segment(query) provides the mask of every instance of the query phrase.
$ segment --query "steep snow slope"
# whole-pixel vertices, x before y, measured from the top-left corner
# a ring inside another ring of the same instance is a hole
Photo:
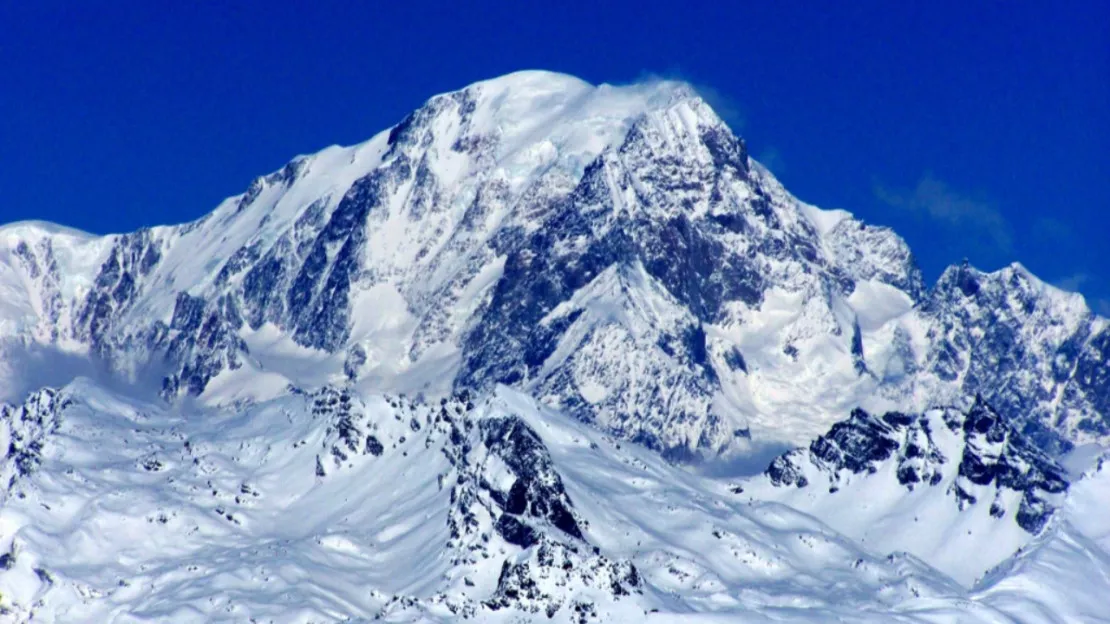
[[[1105,549],[1093,544],[1089,538],[1067,524],[1051,529],[1032,543],[1017,557],[1005,566],[1004,572],[989,576],[973,594],[979,603],[989,606],[1010,621],[1037,621],[1063,623],[1076,622],[1105,622],[1110,621],[1105,599],[1105,587],[1099,587],[1110,578],[1110,560]]]
[[[14,450],[2,463],[5,490],[0,508],[0,604],[12,618],[51,621],[336,621],[381,618],[388,621],[477,619],[559,621],[725,621],[739,617],[755,621],[902,620],[1006,621],[1002,612],[1059,613],[1062,590],[1012,594],[1042,566],[1090,554],[1072,533],[1045,540],[1053,554],[1023,553],[1019,571],[971,594],[908,555],[872,555],[817,522],[780,504],[742,500],[723,485],[669,466],[654,454],[537,407],[532,399],[503,387],[483,403],[462,395],[431,404],[331,387],[310,393],[293,389],[273,400],[236,410],[186,409],[133,401],[80,379],[62,390],[41,390],[20,407],[4,409],[4,434]],[[1093,576],[1067,591],[1106,591],[1106,578]]]
[[[440,95],[365,143],[299,156],[195,222],[98,237],[35,221],[0,227],[0,400],[13,404],[0,409],[0,603],[17,617],[65,621],[195,620],[498,619],[736,620],[1008,621],[1019,613],[1041,621],[1093,621],[1105,615],[1091,597],[1108,593],[1105,470],[1066,471],[1110,441],[1110,322],[1091,313],[1082,298],[1047,286],[1017,264],[989,274],[958,264],[927,289],[908,247],[893,231],[799,202],[747,154],[746,147],[689,86],[671,81],[616,87],[545,72],[520,72]],[[775,460],[762,477],[720,480],[695,476],[686,462],[716,474],[784,447],[804,446]]]
[[[1068,487],[1067,471],[1049,458],[980,399],[968,406],[929,410],[923,414],[887,413],[878,418],[858,409],[804,449],[794,450],[774,460],[764,474],[741,485],[744,494],[755,500],[777,500],[822,519],[837,530],[881,551],[903,550],[914,554],[969,587],[991,568],[1014,554],[1045,527]]]
[[[1104,593],[1088,585],[1093,580],[1104,584],[1110,577],[1110,515],[1106,512],[1110,497],[1110,465],[1104,452],[1077,480],[1071,488],[1066,502],[1044,532],[1023,549],[1021,553],[993,570],[975,590],[979,599],[1016,620],[1035,620],[1062,622],[1101,622],[1110,621]]]

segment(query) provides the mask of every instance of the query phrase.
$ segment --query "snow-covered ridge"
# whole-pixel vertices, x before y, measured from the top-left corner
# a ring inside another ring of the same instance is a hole
[[[374,389],[437,395],[504,382],[540,393],[545,402],[679,458],[744,450],[748,437],[802,445],[855,406],[916,410],[976,393],[1038,432],[1042,443],[1055,449],[1108,436],[1110,377],[1099,365],[1110,347],[1110,328],[1077,297],[1066,296],[1015,267],[974,278],[988,286],[971,292],[958,266],[926,290],[910,251],[895,232],[799,202],[748,155],[744,145],[688,84],[664,81],[624,86],[593,86],[570,76],[526,70],[433,97],[394,127],[361,144],[297,157],[196,222],[95,239],[30,223],[0,229],[0,331],[11,363],[31,342],[102,361],[126,379],[164,368],[161,392],[167,399],[194,394],[209,402],[272,396],[290,382],[307,387],[348,378]],[[664,315],[620,314],[599,326],[587,326],[576,303],[614,271],[643,273],[608,305],[636,307],[639,300],[660,299],[673,309]],[[633,379],[647,370],[663,387],[649,390]],[[1002,292],[1023,283],[1021,300]],[[601,365],[603,355],[632,367]],[[1012,362],[1011,338],[1024,356]],[[572,346],[578,357],[551,356]]]
[[[589,620],[998,621],[1021,611],[1087,622],[1106,617],[1086,596],[1106,596],[1105,470],[1064,472],[1058,461],[1076,443],[1069,469],[1110,436],[1110,325],[1075,297],[1046,286],[1018,265],[991,273],[956,264],[928,289],[905,242],[890,230],[800,202],[748,156],[746,147],[688,85],[663,81],[616,87],[544,72],[520,72],[433,97],[395,126],[360,144],[297,157],[196,221],[97,238],[33,222],[0,228],[0,402],[0,527],[0,610],[21,620],[322,621]],[[705,479],[684,463],[723,470],[798,445],[760,477]]]
[[[80,379],[66,388],[41,392],[21,406],[5,408],[5,421],[37,432],[33,463],[23,450],[0,456],[0,470],[26,467],[0,494],[0,613],[16,621],[244,621],[252,618],[286,622],[369,620],[402,621],[763,621],[824,621],[837,618],[861,621],[998,621],[999,614],[1019,607],[1085,621],[1100,611],[1088,600],[1068,601],[1069,591],[1087,597],[1109,589],[1099,573],[1068,577],[1065,587],[1043,570],[1060,562],[1089,573],[1100,557],[1084,532],[1052,526],[1019,558],[969,592],[913,556],[876,552],[779,503],[751,501],[728,491],[723,483],[694,476],[645,451],[539,406],[527,396],[503,387],[483,400],[460,394],[433,403],[330,386],[309,392],[292,388],[278,398],[232,410],[188,410],[132,400]],[[1038,579],[1038,592],[1013,595],[1014,587]]]
[[[23,240],[41,238],[49,236],[64,236],[72,239],[83,240],[96,238],[96,235],[73,228],[41,220],[26,220],[0,225],[0,236],[11,237]]]
[[[780,500],[816,516],[840,531],[882,550],[906,550],[969,586],[997,564],[1011,556],[1047,525],[1068,489],[1068,473],[980,399],[969,405],[930,410],[920,415],[891,412],[876,417],[858,409],[808,446],[777,457],[763,475],[739,487],[746,495],[756,500]],[[970,548],[976,550],[976,557],[967,557]]]

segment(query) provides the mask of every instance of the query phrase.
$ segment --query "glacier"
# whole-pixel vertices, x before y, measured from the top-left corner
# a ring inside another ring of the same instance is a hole
[[[794,198],[689,85],[671,81],[594,86],[567,75],[526,70],[439,95],[365,143],[297,157],[194,222],[98,237],[40,221],[0,225],[0,443],[6,450],[0,475],[0,608],[22,621],[314,621],[500,619],[720,620],[1091,621],[1110,615],[1092,596],[1107,595],[1106,499],[1101,449],[1110,441],[1110,322],[1092,312],[1081,296],[1046,285],[1018,263],[990,273],[957,263],[927,286],[906,243],[888,228],[866,224],[844,210],[823,210]]]

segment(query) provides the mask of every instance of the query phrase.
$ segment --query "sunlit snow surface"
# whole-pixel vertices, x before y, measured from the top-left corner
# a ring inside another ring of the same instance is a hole
[[[195,222],[99,237],[36,221],[0,226],[0,402],[0,606],[13,621],[452,621],[465,617],[486,621],[1110,621],[1110,467],[1102,467],[1110,403],[1110,323],[1092,313],[1081,297],[1048,286],[1017,264],[989,273],[956,264],[927,290],[906,244],[891,230],[800,202],[784,189],[689,86],[674,81],[601,87],[549,72],[520,72],[434,97],[398,125],[358,145],[298,157]],[[1035,440],[1057,459],[1071,444],[1069,488],[1046,499],[1055,512],[1035,536],[1014,523],[1022,492],[960,484],[979,504],[954,499],[965,438],[934,423],[936,449],[947,458],[933,487],[904,488],[894,466],[909,450],[864,472],[835,474],[802,464],[806,488],[776,487],[762,471],[773,457],[825,434],[859,406],[875,415],[961,404],[979,393],[1014,421],[1011,439]]]
[[[471,547],[448,545],[453,486],[463,480],[444,452],[452,444],[446,425],[434,418],[445,408],[374,395],[352,397],[355,426],[380,440],[382,453],[352,452],[341,462],[331,452],[338,421],[308,395],[293,393],[239,410],[216,411],[136,402],[79,379],[56,395],[37,394],[26,409],[44,416],[40,464],[22,476],[10,458],[2,471],[13,483],[0,508],[0,549],[11,554],[0,587],[10,618],[39,621],[338,621],[381,616],[387,621],[454,620],[448,605],[483,621],[548,620],[547,614],[484,606],[495,591],[504,561],[526,560],[529,553],[483,528],[484,551],[472,563],[459,560]],[[583,541],[537,522],[548,538],[634,565],[642,581],[635,592],[616,596],[608,585],[549,579],[560,604],[555,621],[574,620],[573,603],[589,604],[604,621],[653,621],[825,621],[835,618],[881,621],[1008,621],[1006,613],[1028,621],[1090,621],[1105,615],[1101,599],[1109,590],[1105,519],[1106,470],[1094,471],[1077,486],[1067,512],[1006,566],[969,591],[908,555],[871,550],[788,507],[735,494],[721,481],[703,478],[665,463],[656,455],[539,408],[530,398],[505,388],[476,406],[448,403],[456,424],[517,415],[540,436],[582,521]],[[503,474],[492,455],[475,452],[487,475]],[[33,435],[25,417],[23,435]]]
[[[985,392],[999,405],[1076,442],[1107,441],[1098,358],[1110,349],[1110,328],[1079,298],[1046,286],[1018,265],[992,273],[952,267],[934,292],[926,292],[907,246],[892,230],[864,224],[843,210],[826,211],[798,201],[745,153],[743,145],[689,86],[675,82],[595,87],[569,76],[529,70],[434,97],[399,124],[360,144],[297,157],[195,222],[100,238],[35,221],[0,227],[0,354],[0,399],[19,400],[39,377],[11,367],[14,360],[94,376],[80,358],[94,354],[122,378],[154,392],[215,398],[260,370],[272,383],[240,390],[239,397],[267,398],[287,382],[310,385],[354,376],[367,389],[440,395],[458,387],[504,382],[536,392],[544,401],[671,451],[696,454],[745,450],[737,429],[777,444],[802,445],[858,405],[924,409],[966,392]],[[572,347],[610,356],[605,360],[566,357]],[[637,414],[635,425],[611,417],[617,410]],[[658,395],[637,378],[662,382]],[[536,308],[536,319],[515,310],[516,305]],[[73,375],[47,375],[56,386]]]

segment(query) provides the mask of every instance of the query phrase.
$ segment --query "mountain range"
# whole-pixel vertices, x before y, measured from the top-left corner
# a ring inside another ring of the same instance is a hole
[[[665,81],[598,87],[569,76],[528,70],[441,94],[364,143],[297,157],[194,222],[99,237],[36,221],[0,226],[0,412],[0,608],[19,621],[521,621],[827,621],[1110,621],[1102,596],[1110,595],[1110,468],[1103,468],[1110,436],[1110,321],[1091,312],[1082,297],[1047,285],[1017,263],[991,273],[958,262],[927,285],[906,243],[892,230],[793,198],[689,84]]]

